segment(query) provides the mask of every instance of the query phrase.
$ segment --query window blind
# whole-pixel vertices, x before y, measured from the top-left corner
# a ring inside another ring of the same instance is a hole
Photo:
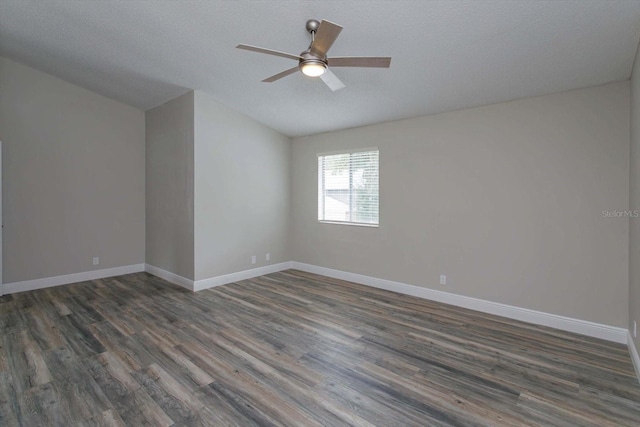
[[[323,221],[375,225],[379,224],[379,151],[375,150],[318,155],[318,220]]]

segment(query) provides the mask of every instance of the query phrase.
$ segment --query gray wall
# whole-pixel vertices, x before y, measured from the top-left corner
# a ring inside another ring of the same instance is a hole
[[[4,277],[6,283],[145,262],[145,201],[146,205],[146,262],[195,281],[293,259],[300,261],[597,322],[630,328],[640,315],[640,219],[603,218],[602,211],[640,209],[640,61],[637,57],[631,84],[631,115],[629,111],[629,86],[626,82],[484,107],[296,139],[293,143],[286,137],[216,102],[206,94],[191,92],[146,113],[146,198],[145,193],[145,113],[6,59],[0,57],[0,138],[3,142]],[[378,229],[317,223],[317,152],[372,146],[381,147],[381,224]],[[449,285],[438,286],[438,274],[448,274]],[[631,166],[629,170],[629,116],[631,120]],[[100,266],[91,265],[91,256],[100,256]],[[250,265],[250,255],[257,255],[258,264]]]
[[[0,57],[0,139],[3,143],[3,203],[4,241],[3,280],[7,283],[140,263],[144,263],[144,170],[145,166],[144,143],[144,113],[138,110],[7,59]],[[92,256],[100,256],[100,265],[92,266]]]
[[[289,244],[290,226],[290,167],[291,139],[219,103],[209,95],[196,91],[195,100],[195,278],[199,280],[290,260]],[[257,264],[251,265],[251,255],[256,255]],[[272,259],[266,262],[265,253],[270,253]]]
[[[630,211],[640,210],[640,54],[637,54],[631,79],[631,132],[630,139],[631,143],[630,156]],[[630,218],[629,253],[629,329],[633,336],[633,322],[636,321],[640,329],[640,218]],[[634,343],[640,353],[640,336],[634,338]]]
[[[425,117],[294,139],[292,154],[293,259],[297,261],[407,283],[526,308],[621,327],[628,323],[628,219],[603,217],[602,210],[627,210],[629,202],[629,82],[620,83]],[[317,223],[317,153],[371,146],[380,148],[380,228],[373,228]],[[448,285],[439,286],[439,274],[448,274]]]
[[[189,279],[194,279],[194,129],[194,94],[192,91],[146,112],[146,263]]]

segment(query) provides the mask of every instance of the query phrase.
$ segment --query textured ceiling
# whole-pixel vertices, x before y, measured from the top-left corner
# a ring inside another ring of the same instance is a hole
[[[640,34],[640,1],[599,0],[555,1],[232,1],[56,1],[0,0],[0,54],[133,106],[147,110],[191,89],[206,91],[225,104],[291,137],[429,114],[596,85],[629,78]],[[304,25],[309,18],[327,19],[345,27],[330,53],[334,55],[393,56],[391,69],[333,69],[347,87],[334,93],[318,80],[297,73],[275,83],[260,83],[261,79],[296,65],[294,61],[235,49],[238,43],[252,44],[297,54],[307,47],[310,39]]]

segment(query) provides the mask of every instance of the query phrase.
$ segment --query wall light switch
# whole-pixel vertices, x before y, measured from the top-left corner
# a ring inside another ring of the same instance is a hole
[[[266,261],[270,261],[270,253],[267,253],[265,257],[266,259]]]
[[[251,257],[251,264],[256,264],[257,260],[255,255]]]
[[[92,259],[93,265],[99,265],[99,257],[93,257],[93,261]]]
[[[447,277],[446,275],[440,275],[440,284],[442,285],[446,285]]]
[[[634,321],[634,325],[633,332],[634,337],[637,338],[637,326],[636,321]]]

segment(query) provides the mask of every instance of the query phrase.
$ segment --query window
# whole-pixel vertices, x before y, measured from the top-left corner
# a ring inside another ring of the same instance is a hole
[[[323,221],[367,225],[378,225],[379,221],[379,153],[377,149],[367,149],[362,151],[332,154],[324,154],[318,155],[318,220]]]

